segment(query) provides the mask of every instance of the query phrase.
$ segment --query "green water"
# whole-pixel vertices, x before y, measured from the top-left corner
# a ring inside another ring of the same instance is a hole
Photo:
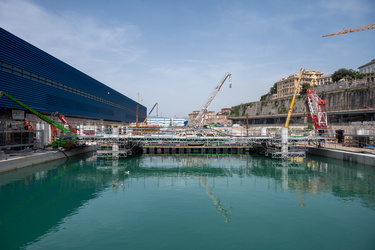
[[[323,158],[310,158],[298,163],[290,163],[258,156],[146,156],[134,157],[117,161],[102,161],[91,155],[64,161],[58,161],[0,175],[0,249],[212,249],[375,249],[375,167],[360,165]]]

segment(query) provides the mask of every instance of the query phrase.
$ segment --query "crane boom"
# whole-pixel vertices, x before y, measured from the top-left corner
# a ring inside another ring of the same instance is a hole
[[[227,72],[222,80],[214,90],[199,112],[197,116],[193,121],[193,127],[197,127],[202,124],[204,119],[204,115],[207,111],[209,106],[215,97],[226,80],[227,78],[231,76],[231,74]],[[230,86],[231,88],[231,82],[229,82]]]
[[[71,125],[65,118],[65,117],[57,112],[53,115],[59,116],[58,117],[64,124],[68,126],[70,131],[75,134],[77,134],[77,130],[71,126]]]
[[[159,104],[157,103],[155,103],[155,104],[146,117],[143,122],[145,125],[147,122],[147,120],[156,106]]]
[[[30,107],[3,91],[0,91],[0,97],[3,95],[24,108],[32,113],[36,115],[43,120],[57,128],[64,132],[75,134],[63,126],[48,118]]]
[[[321,36],[324,37],[332,36],[336,35],[349,33],[359,31],[371,29],[374,29],[375,27],[375,23],[374,23],[367,25],[348,29],[345,29],[341,31],[325,35]]]
[[[300,84],[302,77],[303,74],[305,70],[306,69],[302,68],[301,67],[298,79],[295,83],[294,86],[294,92],[290,105],[288,113],[285,124],[283,127],[284,128],[289,128],[289,125],[293,109],[296,97],[300,89]]]

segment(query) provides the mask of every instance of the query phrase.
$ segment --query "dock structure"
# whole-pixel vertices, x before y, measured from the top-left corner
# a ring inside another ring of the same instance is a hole
[[[317,144],[325,140],[325,138],[312,137],[306,134],[298,134],[300,135],[290,134],[287,130],[280,133],[269,135],[264,133],[260,136],[234,136],[224,135],[207,136],[202,134],[198,135],[164,134],[132,135],[123,135],[95,137],[90,138],[97,141],[97,153],[98,157],[109,158],[124,158],[136,154],[242,154],[255,153],[280,159],[305,158],[308,145]]]

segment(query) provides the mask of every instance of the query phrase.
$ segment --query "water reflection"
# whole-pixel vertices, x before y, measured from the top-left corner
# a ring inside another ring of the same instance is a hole
[[[0,249],[17,248],[34,241],[54,228],[62,221],[75,213],[90,201],[99,197],[110,188],[114,193],[140,185],[138,181],[143,181],[144,187],[151,190],[153,186],[168,183],[173,187],[195,185],[189,180],[196,180],[207,197],[226,223],[232,221],[232,205],[228,200],[228,196],[219,191],[224,188],[230,190],[239,186],[247,188],[250,182],[252,186],[267,184],[269,190],[294,192],[296,203],[301,209],[309,206],[308,201],[312,196],[322,193],[328,193],[340,198],[348,200],[360,198],[362,205],[375,210],[375,168],[366,166],[317,157],[309,158],[299,162],[285,162],[269,158],[254,156],[221,156],[217,155],[207,156],[144,156],[112,161],[104,160],[99,160],[93,155],[88,155],[82,158],[73,158],[68,161],[57,161],[0,175],[0,234],[2,239],[0,245]],[[217,185],[226,181],[225,187]],[[17,241],[13,239],[17,234]]]

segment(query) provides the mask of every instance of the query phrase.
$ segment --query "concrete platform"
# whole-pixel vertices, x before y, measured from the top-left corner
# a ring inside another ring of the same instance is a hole
[[[31,166],[42,163],[64,158],[68,158],[72,156],[90,152],[95,151],[96,147],[94,146],[85,146],[85,147],[68,150],[46,150],[42,151],[23,154],[3,155],[0,159],[0,173],[15,170],[22,168]]]
[[[320,148],[316,147],[307,147],[307,153],[309,154],[322,156],[336,159],[346,161],[363,164],[373,166],[375,166],[375,152],[372,150],[360,148],[348,147],[344,147],[338,144],[328,145]]]

